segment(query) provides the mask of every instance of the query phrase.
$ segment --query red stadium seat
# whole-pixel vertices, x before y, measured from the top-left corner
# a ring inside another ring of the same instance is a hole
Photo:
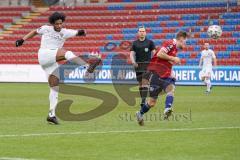
[[[186,59],[182,58],[181,61],[181,65],[185,65],[186,63]]]
[[[197,53],[191,53],[190,56],[191,59],[195,59],[197,57]]]
[[[230,58],[233,58],[240,59],[240,52],[236,51],[233,51],[232,53],[231,51]]]

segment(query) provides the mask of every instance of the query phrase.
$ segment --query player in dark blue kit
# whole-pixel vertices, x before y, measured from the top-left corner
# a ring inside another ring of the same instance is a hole
[[[151,107],[154,107],[157,101],[158,95],[162,92],[166,93],[165,107],[164,114],[164,119],[168,119],[172,112],[172,106],[174,98],[175,84],[175,79],[172,74],[172,67],[174,64],[178,64],[180,63],[180,59],[176,56],[177,52],[177,48],[183,48],[186,44],[187,33],[183,31],[181,31],[176,34],[176,39],[169,40],[164,42],[161,48],[155,54],[151,60],[146,73],[143,78],[147,78],[150,85],[149,92],[149,98],[147,102],[143,105],[141,107],[140,111],[137,112],[136,115],[139,125],[144,125],[144,122],[143,115],[148,112]]]

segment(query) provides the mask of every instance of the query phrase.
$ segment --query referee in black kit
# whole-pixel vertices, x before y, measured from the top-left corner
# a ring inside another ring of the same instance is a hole
[[[148,86],[142,84],[142,77],[145,72],[146,72],[147,68],[148,65],[152,57],[156,50],[155,49],[155,45],[153,41],[146,38],[146,31],[145,27],[139,27],[138,30],[138,39],[133,42],[130,51],[130,58],[133,65],[135,69],[137,80],[139,84],[139,90],[142,101],[141,100],[141,105],[144,104],[148,93]]]

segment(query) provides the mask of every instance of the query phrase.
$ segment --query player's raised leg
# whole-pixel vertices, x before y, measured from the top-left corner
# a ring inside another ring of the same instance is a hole
[[[93,62],[95,63],[89,64],[84,60],[76,55],[71,51],[68,51],[62,48],[60,50],[59,48],[56,56],[56,60],[57,62],[59,61],[66,60],[74,63],[78,65],[83,65],[87,67],[87,71],[90,73],[92,73],[95,69],[101,62],[101,59],[98,57],[94,57],[97,59]]]
[[[56,57],[56,61],[58,62],[64,60],[66,60],[74,63],[80,65],[88,65],[87,62],[82,59],[76,55],[71,51],[68,51],[62,48],[60,49],[58,49]]]

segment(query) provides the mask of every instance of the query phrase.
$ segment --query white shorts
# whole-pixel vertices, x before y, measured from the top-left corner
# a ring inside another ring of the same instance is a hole
[[[204,68],[199,72],[199,76],[202,80],[203,77],[209,77],[210,78],[212,74],[212,68]]]
[[[40,48],[38,52],[38,59],[39,63],[44,71],[46,72],[48,78],[49,75],[54,75],[59,78],[59,72],[58,68],[59,66],[57,62],[56,63],[56,58],[57,50],[59,49],[42,49]]]

